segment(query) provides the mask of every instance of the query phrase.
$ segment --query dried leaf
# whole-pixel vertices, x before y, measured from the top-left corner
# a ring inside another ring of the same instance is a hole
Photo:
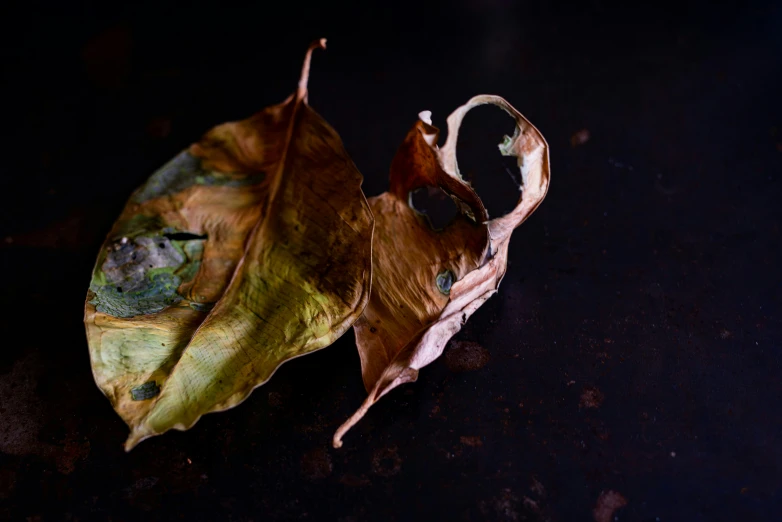
[[[333,445],[340,448],[345,433],[360,420],[374,403],[396,386],[417,380],[418,370],[439,357],[448,341],[483,302],[496,292],[507,266],[508,246],[511,234],[538,206],[546,195],[549,183],[549,160],[547,143],[537,129],[501,97],[485,95],[474,97],[448,117],[448,138],[442,149],[437,148],[438,130],[431,125],[430,113],[424,111],[405,139],[392,162],[389,192],[369,200],[376,224],[373,252],[373,282],[369,304],[354,326],[361,360],[364,383],[369,395],[358,411],[341,426],[334,436]],[[507,112],[516,122],[516,131],[499,145],[501,154],[516,157],[521,171],[523,191],[518,205],[507,215],[490,220],[480,199],[459,173],[456,157],[458,131],[466,112],[482,104],[493,104]],[[440,231],[433,230],[425,216],[416,211],[409,202],[412,191],[422,187],[438,187],[452,197],[460,211],[456,219]]]
[[[132,430],[125,447],[129,450],[145,438],[173,429],[187,430],[205,413],[228,409],[242,402],[254,388],[266,382],[281,363],[331,344],[351,326],[367,303],[371,278],[372,215],[360,187],[363,179],[349,158],[336,132],[307,105],[307,83],[311,50],[325,46],[324,39],[308,49],[297,92],[281,104],[269,107],[246,120],[219,125],[157,172],[134,193],[108,237],[97,260],[85,308],[85,321],[95,381]]]

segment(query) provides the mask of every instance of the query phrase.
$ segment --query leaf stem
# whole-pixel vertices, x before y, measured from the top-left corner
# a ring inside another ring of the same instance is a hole
[[[322,38],[311,43],[306,53],[303,64],[297,92],[297,98],[306,100],[307,92],[307,87],[310,69],[312,51],[317,48],[326,49],[326,38]]]

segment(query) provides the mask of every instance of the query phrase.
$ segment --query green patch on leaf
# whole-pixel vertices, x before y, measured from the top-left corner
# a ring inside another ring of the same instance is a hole
[[[144,185],[133,194],[132,201],[136,203],[141,203],[156,198],[176,194],[194,185],[222,186],[239,187],[260,183],[265,177],[265,173],[259,173],[239,178],[232,177],[217,171],[204,170],[200,159],[192,155],[187,151],[183,151],[152,175]]]
[[[172,241],[165,236],[142,237],[131,238],[125,237],[113,243],[105,252],[100,266],[96,268],[90,287],[95,295],[91,302],[99,312],[122,318],[155,313],[179,302],[184,298],[176,291],[182,283],[193,279],[199,271],[204,240]]]

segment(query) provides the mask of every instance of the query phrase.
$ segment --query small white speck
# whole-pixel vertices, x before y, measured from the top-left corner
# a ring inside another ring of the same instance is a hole
[[[672,451],[670,454],[670,456],[675,458],[676,456],[676,452]]]
[[[128,242],[128,238],[127,237],[123,237],[121,240],[121,244],[126,244]]]

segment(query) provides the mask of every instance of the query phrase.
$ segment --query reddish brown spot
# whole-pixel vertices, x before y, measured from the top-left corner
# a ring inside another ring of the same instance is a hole
[[[125,84],[130,73],[131,52],[133,44],[130,31],[123,27],[114,27],[100,33],[89,41],[82,50],[82,57],[89,77],[96,86],[104,88],[119,88]]]
[[[461,444],[472,447],[479,447],[484,446],[481,437],[477,436],[461,436],[460,439]]]
[[[396,446],[393,446],[375,451],[372,462],[372,466],[374,473],[385,477],[389,477],[397,474],[401,469],[402,461],[397,452],[398,451]]]
[[[57,459],[57,467],[60,472],[67,475],[71,473],[75,470],[77,462],[85,460],[89,455],[91,448],[90,442],[86,438],[79,438],[74,435],[69,434],[65,439],[65,443]]]
[[[588,423],[593,434],[600,439],[604,441],[608,440],[610,436],[610,432],[602,421],[594,419],[587,419],[587,423]]]
[[[326,478],[331,474],[333,468],[330,455],[323,448],[318,448],[303,455],[300,461],[300,467],[302,475],[309,480],[318,480]]]
[[[445,354],[445,361],[447,366],[451,371],[458,372],[472,371],[480,369],[488,363],[490,359],[490,355],[488,351],[477,343],[464,341],[452,341],[448,349]]]
[[[579,406],[581,408],[599,408],[604,400],[604,395],[597,387],[591,386],[584,386],[580,399]]]
[[[0,499],[5,499],[10,498],[16,488],[17,478],[16,471],[9,469],[0,469]]]
[[[610,489],[609,491],[603,491],[598,498],[594,509],[593,510],[593,515],[595,522],[609,522],[613,519],[613,515],[616,510],[627,505],[627,500],[619,493]]]
[[[350,474],[345,474],[340,479],[340,483],[350,487],[359,487],[364,486],[370,484],[370,482],[364,475],[358,476]]]
[[[147,123],[146,131],[148,135],[154,138],[161,139],[170,135],[171,131],[171,119],[164,117],[155,117]]]

